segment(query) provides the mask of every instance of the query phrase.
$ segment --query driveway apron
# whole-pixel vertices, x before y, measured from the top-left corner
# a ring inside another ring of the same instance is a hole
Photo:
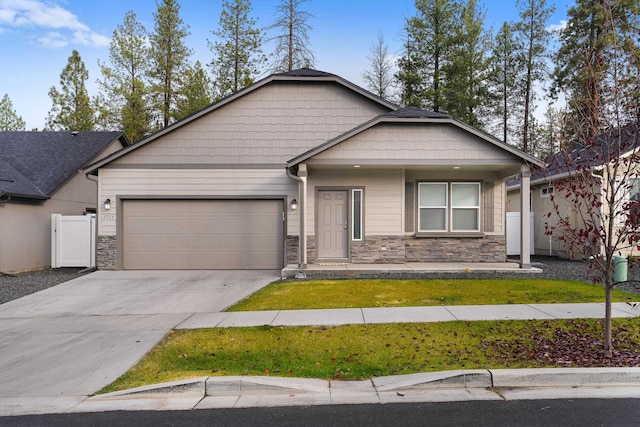
[[[196,313],[218,312],[280,277],[278,271],[98,271],[40,292],[0,305],[0,399],[29,398],[70,398],[90,395],[116,379],[137,362],[164,337],[166,333]]]

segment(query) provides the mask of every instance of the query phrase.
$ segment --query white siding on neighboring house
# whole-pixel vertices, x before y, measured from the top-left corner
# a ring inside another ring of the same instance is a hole
[[[359,168],[351,170],[333,170],[329,171],[317,170],[310,171],[309,189],[308,194],[307,226],[308,234],[315,234],[315,196],[317,188],[355,187],[364,188],[364,207],[363,211],[365,236],[382,235],[403,235],[403,199],[404,185],[402,169],[373,169]]]
[[[209,198],[223,197],[251,198],[285,196],[287,205],[292,198],[298,198],[298,184],[287,176],[283,167],[282,169],[143,169],[123,169],[101,168],[100,173],[100,217],[98,235],[116,235],[117,196],[155,196],[184,197],[189,196]],[[296,211],[292,213],[288,207],[288,234],[297,236],[299,228]],[[101,202],[108,198],[111,199],[111,209],[105,212]]]
[[[284,164],[292,158],[378,115],[385,113],[387,109],[337,84],[325,83],[291,83],[276,82],[265,86],[171,132],[115,161],[114,164],[228,164]]]

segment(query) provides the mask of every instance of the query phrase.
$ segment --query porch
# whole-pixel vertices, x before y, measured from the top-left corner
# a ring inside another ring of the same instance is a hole
[[[475,273],[494,274],[514,273],[527,275],[541,273],[542,269],[538,267],[521,268],[518,262],[511,261],[498,263],[465,263],[461,262],[433,263],[424,262],[389,264],[357,264],[342,262],[324,262],[316,264],[308,264],[304,269],[304,273],[308,279],[317,276],[351,277],[382,276],[428,275],[447,274],[458,274],[462,275]],[[296,264],[289,264],[281,271],[281,278],[304,278],[299,275],[300,270]]]

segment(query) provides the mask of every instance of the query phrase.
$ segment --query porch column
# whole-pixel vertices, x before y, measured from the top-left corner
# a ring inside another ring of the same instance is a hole
[[[531,269],[530,254],[530,235],[531,231],[530,226],[530,183],[531,173],[529,165],[525,164],[521,166],[520,173],[520,193],[521,197],[520,204],[521,222],[520,227],[521,231],[520,242],[520,268],[525,269]]]
[[[300,234],[299,239],[299,255],[300,269],[305,269],[307,265],[307,235],[306,230],[307,214],[306,216],[307,208],[307,177],[308,177],[306,164],[299,164],[298,176],[301,180],[299,188],[299,193],[300,200],[299,205],[300,213],[299,219],[300,223],[299,232]]]

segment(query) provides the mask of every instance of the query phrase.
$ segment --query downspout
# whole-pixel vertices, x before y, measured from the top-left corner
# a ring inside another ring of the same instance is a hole
[[[288,177],[298,182],[299,186],[299,241],[298,268],[300,272],[296,277],[299,278],[305,278],[304,271],[307,265],[307,248],[306,225],[306,210],[307,188],[307,183],[306,166],[301,164],[298,173],[303,176],[294,175],[289,167],[286,168],[286,172]]]

